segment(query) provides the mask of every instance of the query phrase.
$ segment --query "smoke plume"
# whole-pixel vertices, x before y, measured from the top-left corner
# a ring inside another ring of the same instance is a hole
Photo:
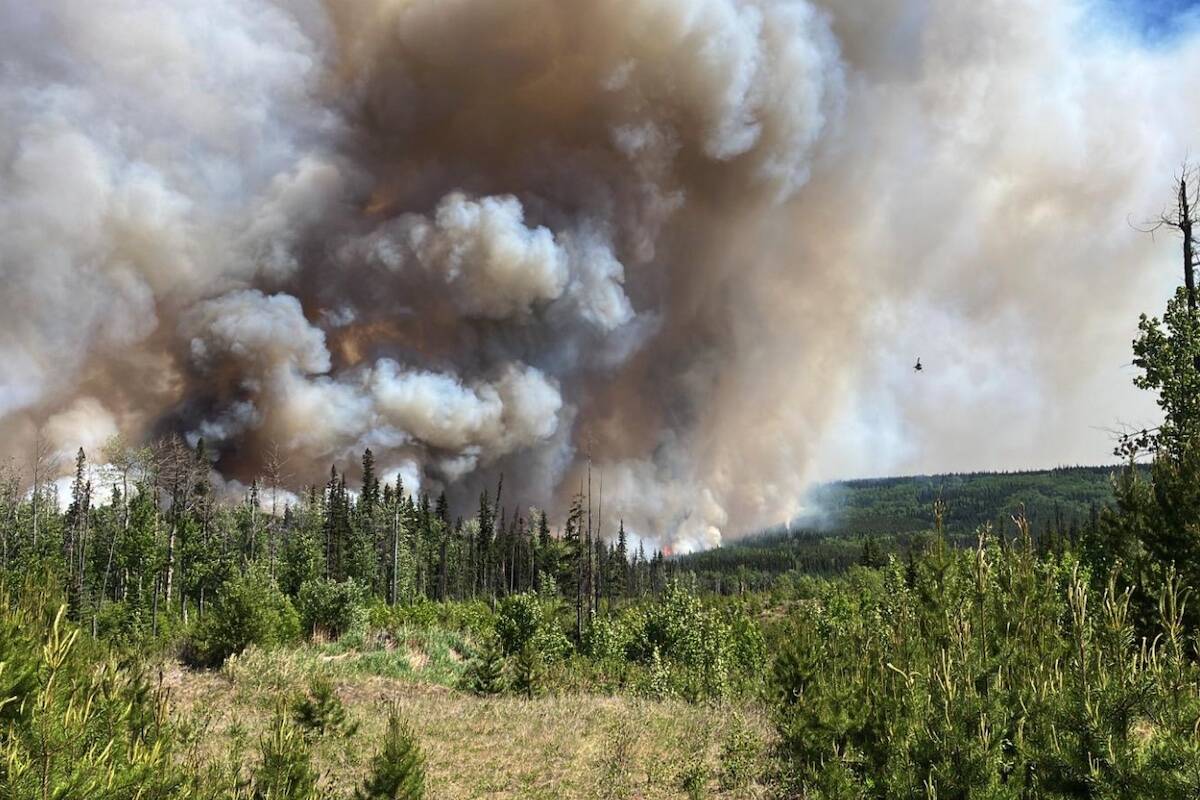
[[[1136,312],[1157,308],[1173,279],[1175,243],[1138,234],[1126,221],[1156,214],[1200,120],[1187,81],[1200,65],[1200,42],[1183,25],[1172,40],[1141,40],[1102,6],[1078,0],[876,3],[843,0],[214,0],[201,4],[176,0],[0,1],[0,448],[21,463],[39,431],[65,453],[83,445],[94,459],[114,433],[136,442],[171,433],[207,443],[225,480],[249,482],[274,447],[285,453],[296,487],[373,449],[383,472],[465,501],[503,473],[507,496],[561,510],[591,460],[594,482],[603,479],[604,518],[672,548],[694,548],[793,517],[813,479],[899,471],[1024,466],[1103,459],[1109,444],[1093,427],[1150,415],[1149,404],[1125,388]],[[920,354],[928,369],[914,378],[909,365]]]

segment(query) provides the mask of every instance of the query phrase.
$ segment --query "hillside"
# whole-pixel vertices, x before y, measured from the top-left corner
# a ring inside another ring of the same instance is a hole
[[[864,479],[822,484],[810,493],[812,513],[793,522],[788,528],[762,532],[728,543],[720,549],[678,557],[682,569],[695,571],[710,584],[719,585],[734,573],[753,583],[756,575],[763,578],[792,570],[824,574],[839,572],[861,559],[865,542],[869,539],[884,552],[905,550],[913,537],[933,530],[935,501],[940,498],[945,506],[944,526],[950,538],[959,541],[969,540],[980,526],[990,522],[997,531],[1011,531],[1013,515],[1023,510],[1036,537],[1050,533],[1071,536],[1095,511],[1112,500],[1111,479],[1116,466],[1094,466],[1020,472],[985,472]]]

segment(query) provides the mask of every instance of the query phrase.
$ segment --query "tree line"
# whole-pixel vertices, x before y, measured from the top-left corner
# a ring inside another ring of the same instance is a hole
[[[576,493],[560,526],[553,529],[545,510],[505,505],[502,476],[493,491],[482,491],[474,516],[452,518],[446,496],[409,491],[399,477],[391,483],[379,479],[372,450],[363,452],[358,492],[352,491],[345,472],[332,467],[325,485],[309,487],[296,499],[281,488],[279,459],[268,459],[265,481],[252,481],[239,502],[218,499],[209,454],[202,439],[193,448],[176,436],[139,449],[113,441],[103,453],[112,486],[107,503],[100,502],[84,450],[78,450],[68,503],[61,509],[55,485],[46,479],[54,467],[43,449],[34,460],[33,487],[24,492],[20,472],[10,465],[0,476],[0,570],[7,574],[51,571],[63,584],[72,618],[90,623],[93,632],[107,626],[145,628],[155,634],[164,615],[183,623],[205,614],[227,580],[254,567],[260,567],[293,598],[311,581],[354,582],[367,594],[394,606],[425,600],[495,599],[552,586],[575,603],[578,634],[602,605],[660,593],[675,567],[662,550],[631,545],[623,523],[607,538],[600,533],[589,490]]]

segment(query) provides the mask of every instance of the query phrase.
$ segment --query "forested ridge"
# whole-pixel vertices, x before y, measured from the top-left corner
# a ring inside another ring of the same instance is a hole
[[[991,525],[997,531],[1011,530],[1013,517],[1020,515],[1030,527],[1035,544],[1043,548],[1058,547],[1061,540],[1078,544],[1084,527],[1095,524],[1100,511],[1114,501],[1114,481],[1126,467],[1120,466],[1078,466],[1034,471],[962,473],[850,480],[818,485],[805,500],[810,509],[787,526],[731,540],[720,548],[678,557],[679,568],[696,573],[705,585],[717,590],[733,591],[742,586],[766,586],[777,576],[792,571],[813,574],[837,574],[866,559],[877,563],[891,553],[903,557],[911,548],[920,548],[935,526],[938,501],[944,510],[943,528],[948,540],[960,546],[971,545],[980,526]]]

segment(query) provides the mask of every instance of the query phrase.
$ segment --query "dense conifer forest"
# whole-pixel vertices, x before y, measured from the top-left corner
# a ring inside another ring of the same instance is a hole
[[[1035,545],[1044,550],[1079,544],[1083,529],[1095,525],[1100,510],[1113,503],[1113,480],[1125,467],[1069,467],[1027,472],[953,474],[854,480],[816,486],[807,499],[810,509],[789,525],[731,541],[721,548],[684,555],[675,560],[679,569],[696,573],[702,584],[716,592],[766,586],[787,572],[829,575],[841,574],[854,564],[882,564],[890,554],[903,558],[914,549],[923,549],[934,526],[938,501],[945,510],[943,529],[948,540],[962,547],[971,544],[980,526],[990,525],[994,531],[1012,531],[1012,519],[1018,515],[1029,524]]]

